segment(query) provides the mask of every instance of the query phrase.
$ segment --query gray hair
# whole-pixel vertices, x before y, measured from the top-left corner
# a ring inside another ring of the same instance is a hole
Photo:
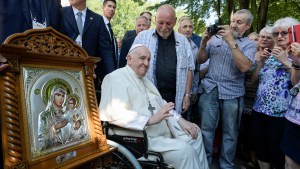
[[[149,26],[150,26],[150,21],[147,17],[143,16],[138,16],[135,21],[135,25],[136,24],[138,19],[145,19],[146,21],[146,25]]]
[[[259,34],[266,33],[272,34],[272,27],[268,25],[266,26],[262,29],[261,30]]]
[[[187,20],[191,21],[193,27],[193,23],[192,20],[188,17],[190,16],[183,16],[179,19],[178,24],[178,31],[181,27],[181,25],[182,21]]]
[[[259,34],[255,32],[250,33],[247,37],[249,38],[250,36],[254,35],[258,37],[259,37]]]
[[[273,32],[279,29],[279,28],[287,30],[290,27],[294,25],[299,24],[299,21],[296,19],[290,17],[286,17],[284,18],[278,19],[274,24],[272,28],[272,30]]]
[[[253,16],[251,12],[252,11],[250,11],[247,9],[243,9],[236,11],[235,14],[246,14],[248,17],[246,21],[248,25],[249,23],[249,25],[252,24],[254,16],[253,18]]]

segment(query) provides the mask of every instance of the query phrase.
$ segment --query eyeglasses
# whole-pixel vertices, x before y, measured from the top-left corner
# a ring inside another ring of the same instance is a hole
[[[283,31],[281,32],[274,32],[271,34],[275,37],[278,37],[279,35],[279,33],[282,37],[287,35],[289,33],[287,31]]]

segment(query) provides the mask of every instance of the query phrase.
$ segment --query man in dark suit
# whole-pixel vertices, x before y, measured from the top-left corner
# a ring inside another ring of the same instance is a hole
[[[123,40],[129,38],[135,37],[137,34],[136,35],[136,30],[130,30],[126,31],[126,32],[124,36]],[[143,12],[138,16],[143,16],[147,18],[148,19],[150,24],[148,30],[151,26],[151,24],[152,18],[151,20],[152,16],[152,13],[150,12]]]
[[[4,10],[0,12],[1,17],[2,27],[0,37],[0,44],[9,36],[15,33],[23,32],[29,29],[36,28],[44,28],[50,26],[59,31],[64,32],[63,23],[61,19],[61,14],[60,12],[61,4],[60,0],[8,0],[3,2]]]
[[[69,0],[71,6],[66,7],[62,8],[62,13],[66,31],[66,35],[76,42],[78,44],[82,46],[90,56],[106,58],[112,56],[114,52],[110,45],[110,40],[108,35],[107,37],[107,33],[103,18],[99,15],[90,10],[86,6],[86,0]],[[98,101],[100,101],[100,97],[101,83],[102,80],[105,75],[102,69],[103,63],[102,65],[101,61],[97,63],[97,67],[95,71],[97,77],[95,80],[95,85],[97,96]]]
[[[102,60],[102,64],[103,74],[104,76],[109,73],[110,73],[116,69],[118,64],[118,51],[116,39],[114,35],[110,21],[114,17],[116,9],[116,1],[114,0],[104,0],[103,3],[103,7],[102,9],[103,13],[103,17],[106,28],[108,38],[110,39],[110,48],[112,48],[114,52],[112,53],[114,54],[106,57],[103,56]]]
[[[0,30],[4,30],[4,20],[5,8],[4,7],[5,1],[1,0],[3,1],[0,1]],[[0,44],[2,42],[2,38],[4,38],[3,35],[4,37],[4,32],[2,31],[0,31]],[[2,162],[1,160],[0,162]]]
[[[144,30],[146,30],[150,28],[150,21],[144,16],[140,16],[136,18],[135,23],[135,35],[131,37],[129,37],[125,39],[123,39],[122,44],[121,51],[120,55],[119,68],[123,67],[127,64],[126,57],[132,45],[134,40],[138,33],[139,33]]]

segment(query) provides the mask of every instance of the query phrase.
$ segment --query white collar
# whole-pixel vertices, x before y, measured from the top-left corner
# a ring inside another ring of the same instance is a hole
[[[134,70],[132,70],[132,68],[127,65],[125,66],[129,73],[136,78],[139,79],[144,78],[142,77],[141,77],[134,72]]]
[[[76,16],[78,12],[82,12],[83,19],[84,18],[85,18],[87,10],[87,6],[84,10],[80,11],[76,8],[73,6],[72,7],[73,11],[75,16]]]
[[[108,19],[104,16],[103,17],[105,25],[108,25],[106,24],[110,23]]]

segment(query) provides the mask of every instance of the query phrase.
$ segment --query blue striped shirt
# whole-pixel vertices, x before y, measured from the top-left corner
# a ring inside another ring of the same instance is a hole
[[[207,55],[210,60],[208,72],[204,78],[201,83],[205,91],[208,93],[217,86],[219,94],[219,99],[232,99],[243,96],[245,93],[244,81],[245,79],[245,73],[241,72],[235,64],[233,59],[232,52],[227,42],[220,37],[213,36],[207,46],[206,51]],[[243,37],[235,40],[239,48],[246,57],[250,59],[252,63],[257,50],[255,42],[250,40],[246,37]]]

